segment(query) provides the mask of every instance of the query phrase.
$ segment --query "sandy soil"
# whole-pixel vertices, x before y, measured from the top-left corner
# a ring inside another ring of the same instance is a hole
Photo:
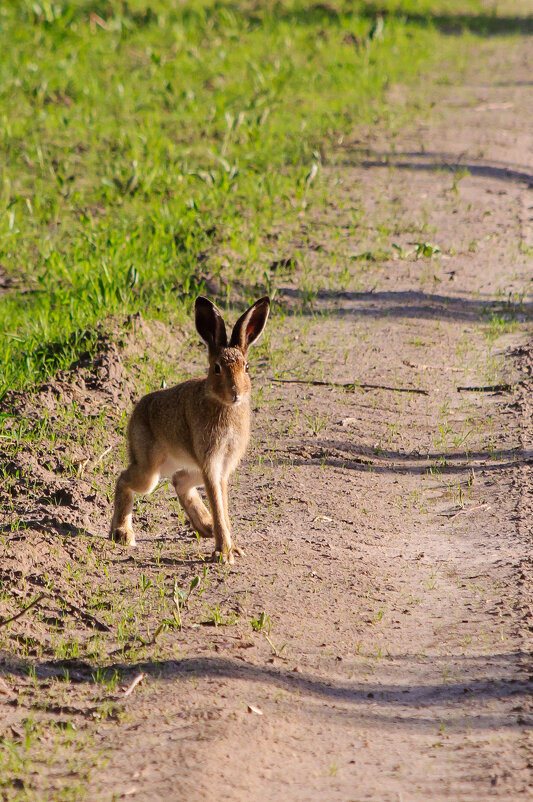
[[[25,532],[3,534],[2,582],[34,592],[53,576],[46,614],[85,645],[93,638],[95,622],[72,609],[87,610],[88,588],[101,587],[103,609],[127,602],[152,634],[156,626],[155,591],[176,579],[185,590],[196,575],[201,579],[183,612],[183,628],[125,654],[112,627],[102,633],[107,674],[117,669],[125,686],[141,672],[145,677],[128,697],[94,681],[94,660],[59,658],[46,619],[26,615],[10,627],[10,636],[20,641],[32,636],[46,656],[37,659],[34,684],[8,649],[1,653],[4,734],[19,731],[39,699],[41,721],[76,721],[89,763],[83,782],[90,799],[197,800],[453,800],[520,799],[533,795],[531,633],[533,625],[531,535],[533,499],[531,433],[533,203],[533,48],[525,39],[508,52],[492,43],[472,55],[472,67],[461,86],[429,86],[434,113],[394,140],[345,142],[326,167],[329,202],[294,245],[309,265],[278,280],[278,299],[285,313],[270,324],[268,347],[254,360],[256,401],[252,447],[231,491],[235,530],[248,555],[231,569],[213,566],[202,574],[207,545],[192,539],[168,490],[137,506],[138,548],[133,556],[103,539],[109,519],[109,492],[121,459],[118,447],[98,465],[97,457],[120,437],[84,443],[73,456],[84,467],[77,482],[61,474],[65,456],[56,444],[46,461],[38,451],[24,451],[7,467],[18,483],[9,503],[26,524]],[[10,399],[27,412],[53,411],[70,393],[90,416],[108,404],[117,418],[135,395],[134,371],[125,370],[120,349],[110,343],[97,366],[80,366],[76,386],[65,376],[32,399]],[[67,757],[60,751],[55,766],[36,765],[25,786],[59,788],[69,782]],[[364,243],[351,230],[362,205],[370,222]],[[192,336],[186,369],[199,370],[203,362]],[[351,257],[367,271],[341,272]],[[69,670],[60,700],[55,679]],[[499,392],[457,389],[510,385]],[[140,326],[138,337],[148,338],[158,327]],[[146,592],[138,587],[141,573],[153,584]],[[4,597],[0,613],[14,612]],[[343,235],[332,237],[332,219]]]

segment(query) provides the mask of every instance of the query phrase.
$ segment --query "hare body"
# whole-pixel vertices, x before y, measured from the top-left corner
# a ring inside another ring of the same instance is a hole
[[[268,318],[269,298],[260,299],[237,321],[228,346],[224,323],[218,310],[209,300],[199,297],[196,303],[196,327],[209,347],[209,372],[206,378],[189,380],[171,388],[154,392],[143,397],[134,409],[129,422],[127,433],[130,464],[117,480],[110,536],[125,545],[136,545],[132,525],[133,493],[151,493],[162,478],[170,477],[179,499],[191,524],[202,537],[215,537],[215,557],[233,563],[235,554],[244,553],[232,543],[228,503],[228,481],[247,449],[250,431],[250,395],[251,387],[246,358],[248,347],[259,338]],[[196,489],[205,485],[211,511],[207,510]]]

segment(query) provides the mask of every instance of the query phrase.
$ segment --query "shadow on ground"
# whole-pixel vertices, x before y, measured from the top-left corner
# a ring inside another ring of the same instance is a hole
[[[328,703],[323,715],[364,718],[369,722],[419,729],[434,728],[442,719],[443,707],[452,709],[455,726],[479,729],[498,727],[512,728],[523,726],[523,719],[499,715],[490,710],[478,713],[472,712],[472,702],[502,701],[511,697],[525,697],[531,690],[532,680],[507,679],[521,662],[525,670],[528,657],[527,652],[516,652],[491,655],[487,665],[487,656],[446,655],[447,663],[453,662],[455,674],[463,670],[471,676],[463,682],[458,680],[387,684],[356,680],[327,680],[314,674],[297,672],[285,667],[258,666],[222,657],[187,658],[182,660],[144,661],[133,664],[116,663],[98,669],[78,660],[52,661],[34,665],[35,675],[39,680],[68,677],[69,681],[96,684],[96,676],[113,675],[116,671],[125,680],[142,673],[159,682],[182,682],[192,679],[196,682],[203,678],[257,683],[263,688],[270,686],[297,694],[300,702],[313,704],[313,715],[318,714],[312,698]],[[442,658],[406,654],[385,659],[392,665],[400,661],[404,677],[407,665],[414,666],[418,676],[442,675]],[[28,676],[29,668],[23,664],[0,662],[0,676]],[[397,705],[401,710],[397,716],[379,714],[381,705]],[[469,702],[469,716],[457,712],[465,705],[466,698]],[[440,708],[433,717],[427,715],[432,706]],[[346,705],[354,705],[354,711],[347,709]],[[478,678],[474,676],[477,671],[483,675]],[[422,707],[424,716],[417,713]],[[487,677],[489,672],[496,676]]]
[[[324,465],[362,472],[369,472],[377,474],[402,474],[421,475],[430,473],[449,474],[463,473],[472,469],[487,471],[514,470],[524,464],[533,464],[533,450],[521,448],[498,450],[494,452],[484,451],[409,453],[379,449],[379,453],[350,446],[348,440],[314,439],[312,445],[302,443],[302,450],[311,449],[312,453],[300,454],[296,453],[292,456],[279,458],[279,463],[299,466],[312,465]]]
[[[533,316],[533,302],[514,304],[488,299],[477,299],[428,293],[420,291],[392,291],[362,292],[319,290],[316,294],[316,303],[310,303],[307,292],[295,288],[280,286],[278,292],[278,299],[291,299],[299,304],[293,311],[290,307],[284,310],[288,314],[308,314],[346,317],[353,315],[378,318],[387,317],[410,319],[425,319],[429,320],[442,319],[477,322],[485,316],[488,325],[494,315],[512,318]],[[338,307],[339,302],[346,304]]]
[[[514,166],[498,161],[467,161],[461,155],[449,153],[426,151],[377,152],[364,148],[353,148],[348,145],[346,153],[337,164],[341,166],[357,166],[369,169],[380,167],[392,167],[403,170],[422,171],[446,171],[454,173],[467,170],[472,177],[490,178],[506,182],[523,183],[533,187],[533,172],[526,170],[519,170]]]
[[[509,34],[520,34],[525,36],[533,33],[533,15],[497,15],[493,13],[470,14],[461,12],[445,14],[441,13],[418,13],[403,9],[401,5],[393,10],[382,4],[376,3],[365,3],[363,6],[364,14],[371,17],[398,18],[409,23],[435,28],[443,34],[454,35],[466,31],[484,36],[493,36]]]

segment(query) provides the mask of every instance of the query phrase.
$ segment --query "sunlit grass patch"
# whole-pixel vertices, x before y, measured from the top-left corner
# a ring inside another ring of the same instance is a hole
[[[458,51],[449,38],[441,36],[430,10],[453,10],[453,3],[387,3],[381,11],[362,3],[317,4],[289,1],[271,4],[206,2],[96,3],[58,2],[8,3],[0,10],[0,35],[3,55],[0,65],[0,154],[4,165],[0,193],[0,265],[13,282],[1,297],[0,328],[2,332],[0,392],[34,382],[67,366],[82,352],[97,347],[97,327],[113,316],[141,311],[153,316],[171,316],[202,286],[206,274],[246,277],[251,284],[264,282],[265,236],[274,225],[293,225],[320,200],[320,169],[326,154],[360,123],[392,123],[409,112],[390,106],[385,92],[393,82],[414,80],[423,68]],[[470,2],[467,10],[478,12],[479,3]]]

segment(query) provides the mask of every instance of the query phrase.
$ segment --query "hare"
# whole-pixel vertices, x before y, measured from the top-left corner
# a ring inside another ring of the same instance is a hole
[[[201,295],[195,301],[195,321],[197,331],[208,347],[209,370],[206,378],[191,379],[171,388],[155,391],[143,397],[135,406],[128,424],[127,435],[130,464],[117,479],[110,538],[127,546],[135,546],[132,518],[134,492],[146,494],[152,492],[162,477],[170,477],[180,502],[190,522],[199,535],[216,539],[213,558],[229,564],[234,563],[234,555],[244,555],[244,551],[232,543],[228,505],[228,481],[246,451],[250,429],[250,396],[251,388],[247,359],[248,348],[259,339],[268,319],[271,300],[266,296],[256,301],[239,319],[233,329],[229,343],[223,318],[216,305]],[[211,515],[202,501],[197,488],[203,485],[207,494]]]

